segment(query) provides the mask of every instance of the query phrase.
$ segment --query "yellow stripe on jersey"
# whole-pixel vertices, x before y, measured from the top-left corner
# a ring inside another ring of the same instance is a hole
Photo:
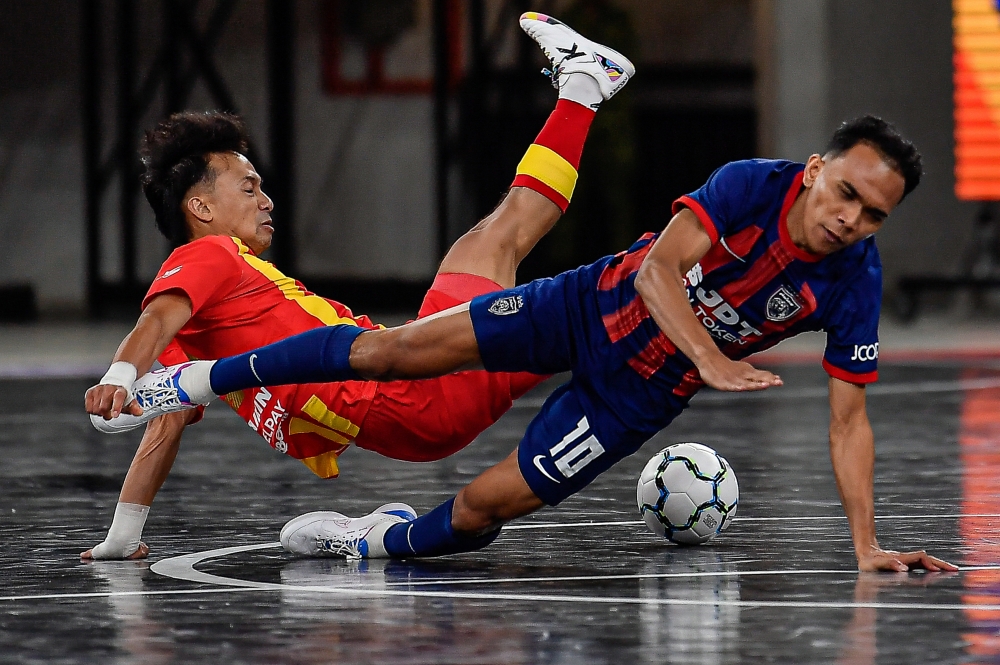
[[[243,242],[235,237],[231,237],[238,248],[238,252],[248,265],[259,272],[273,283],[281,292],[285,298],[296,303],[305,311],[327,325],[345,324],[352,325],[357,325],[355,321],[349,318],[342,317],[328,301],[316,295],[307,293],[296,284],[295,280],[285,275],[272,264],[257,257],[251,251]]]
[[[351,439],[346,438],[341,434],[333,430],[297,417],[292,417],[289,422],[289,435],[308,433],[316,434],[334,442],[345,446],[351,443]]]
[[[538,144],[531,144],[518,166],[516,171],[517,175],[528,175],[547,185],[563,196],[567,201],[571,200],[574,191],[578,176],[577,170],[563,157],[549,148]]]
[[[311,471],[321,478],[327,479],[339,476],[338,453],[331,451],[314,457],[306,458],[301,460]]]
[[[337,414],[331,410],[314,394],[302,408],[303,412],[311,417],[318,422],[334,430],[344,433],[352,439],[356,437],[359,432],[359,427],[347,419]]]
[[[233,410],[238,410],[241,406],[244,400],[244,391],[241,390],[235,391],[221,397],[223,401],[230,405]]]

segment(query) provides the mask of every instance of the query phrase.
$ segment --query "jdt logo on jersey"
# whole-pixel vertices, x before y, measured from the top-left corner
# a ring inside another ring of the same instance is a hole
[[[855,345],[853,355],[849,360],[856,361],[870,361],[877,360],[879,355],[879,343],[877,343],[866,345]]]
[[[803,308],[798,298],[788,289],[782,285],[768,300],[766,306],[766,315],[769,320],[777,322],[782,322],[792,318]]]
[[[713,290],[706,290],[698,286],[704,278],[701,264],[695,264],[687,274],[685,279],[688,297],[695,315],[713,337],[730,343],[747,344],[749,336],[759,337],[763,334],[744,320],[736,310],[724,300],[722,296]]]
[[[500,316],[515,314],[523,307],[523,298],[519,295],[512,295],[500,298],[494,301],[487,310],[492,314]]]

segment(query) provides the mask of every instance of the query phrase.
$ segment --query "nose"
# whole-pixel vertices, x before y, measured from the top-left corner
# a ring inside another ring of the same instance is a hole
[[[274,206],[272,199],[268,196],[261,190],[261,196],[259,205],[260,209],[269,212],[273,210]]]
[[[838,220],[842,226],[848,227],[848,229],[853,229],[857,227],[861,219],[863,207],[860,203],[855,203],[847,205],[843,208],[838,216]]]

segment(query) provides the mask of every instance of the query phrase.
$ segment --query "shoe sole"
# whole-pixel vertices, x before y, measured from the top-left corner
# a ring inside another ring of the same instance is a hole
[[[90,419],[94,428],[103,433],[108,434],[118,434],[134,430],[154,419],[159,416],[189,410],[195,408],[195,406],[185,406],[176,408],[157,410],[151,414],[148,410],[141,416],[130,416],[136,420],[127,425],[119,425],[113,424],[118,418],[106,420],[100,416],[91,414]]]
[[[135,430],[147,421],[141,421],[126,425],[113,425],[115,419],[109,420],[105,420],[103,417],[91,414],[90,419],[93,427],[103,434],[119,434]]]

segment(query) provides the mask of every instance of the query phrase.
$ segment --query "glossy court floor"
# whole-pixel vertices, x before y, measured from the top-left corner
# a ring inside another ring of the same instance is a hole
[[[780,366],[787,387],[758,395],[701,394],[675,424],[575,498],[510,526],[492,547],[477,553],[425,562],[359,562],[295,559],[274,544],[282,522],[303,511],[332,508],[359,515],[388,500],[403,500],[426,512],[513,448],[546,391],[533,392],[465,451],[442,462],[418,465],[390,461],[357,449],[345,453],[339,480],[320,481],[302,465],[271,450],[220,404],[210,408],[205,422],[189,429],[172,474],[154,504],[143,538],[152,547],[149,562],[81,563],[77,553],[102,540],[138,436],[105,437],[92,430],[80,407],[86,379],[4,380],[0,389],[0,662],[37,663],[835,663],[1000,663],[1000,362],[988,359],[928,362],[903,357],[883,364],[881,382],[870,390],[869,407],[878,445],[876,494],[880,542],[896,549],[926,548],[967,568],[958,574],[858,574],[833,480],[826,445],[825,376],[815,363]],[[645,460],[666,444],[698,440],[723,452],[738,473],[741,489],[739,517],[724,535],[706,546],[682,548],[657,539],[640,524],[634,502],[635,479]]]

